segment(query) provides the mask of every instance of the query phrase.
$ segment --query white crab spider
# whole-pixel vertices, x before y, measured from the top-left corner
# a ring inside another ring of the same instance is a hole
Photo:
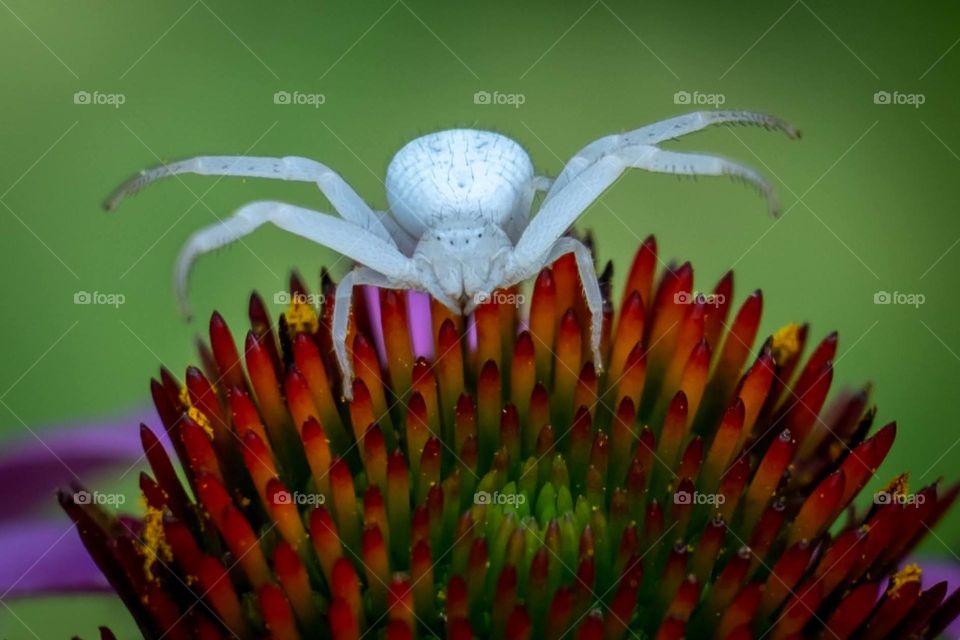
[[[498,133],[468,129],[445,130],[416,138],[399,150],[389,164],[385,182],[390,212],[373,211],[339,175],[318,161],[296,157],[202,156],[147,170],[120,186],[106,203],[106,209],[114,209],[125,196],[160,178],[185,173],[207,175],[257,177],[315,182],[340,217],[280,202],[260,201],[241,206],[230,218],[192,234],[175,264],[175,286],[181,306],[187,311],[187,276],[196,257],[235,241],[268,222],[334,250],[360,264],[341,280],[336,290],[332,332],[345,395],[350,396],[352,369],[346,345],[352,290],[358,285],[425,291],[457,314],[468,314],[495,290],[532,278],[547,264],[568,253],[575,256],[591,318],[591,344],[595,366],[601,367],[602,298],[590,251],[580,241],[563,235],[589,205],[629,167],[680,175],[730,175],[756,186],[765,196],[774,215],[779,207],[770,185],[754,170],[721,157],[661,150],[656,144],[717,124],[747,124],[782,130],[795,139],[800,133],[778,118],[745,111],[707,111],[678,116],[622,134],[606,136],[585,146],[567,163],[555,181],[536,175],[530,157],[518,143]],[[536,214],[530,217],[536,192],[547,192]]]

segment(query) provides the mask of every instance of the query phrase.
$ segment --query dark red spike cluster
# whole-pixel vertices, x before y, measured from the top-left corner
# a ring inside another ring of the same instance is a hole
[[[871,433],[874,414],[865,391],[829,395],[838,336],[830,334],[803,356],[811,329],[790,323],[765,340],[758,337],[763,298],[759,291],[734,304],[734,277],[727,272],[709,295],[696,292],[691,264],[661,269],[654,239],[643,242],[628,272],[619,312],[604,314],[604,369],[591,361],[586,310],[574,262],[564,257],[523,288],[499,291],[479,307],[472,324],[408,291],[380,291],[378,296],[356,295],[348,343],[357,378],[341,380],[330,333],[332,297],[315,310],[299,277],[291,279],[292,303],[274,327],[263,299],[252,295],[242,353],[222,316],[211,317],[209,346],[201,348],[202,369],[188,368],[182,385],[165,369],[150,387],[185,484],[156,432],[140,427],[150,472],[140,476],[147,512],[136,519],[107,513],[75,487],[59,496],[87,548],[148,638],[388,638],[622,639],[627,638],[933,638],[960,612],[960,592],[948,593],[946,584],[924,585],[921,570],[903,560],[955,500],[960,488],[930,485],[912,493],[903,475],[876,494],[867,510],[850,511],[856,497],[873,481],[897,434],[893,423]],[[434,338],[431,358],[415,352],[410,322],[423,322]],[[603,276],[606,307],[611,310],[609,266]],[[320,291],[329,296],[334,282],[324,273]],[[514,303],[531,294],[524,314]]]

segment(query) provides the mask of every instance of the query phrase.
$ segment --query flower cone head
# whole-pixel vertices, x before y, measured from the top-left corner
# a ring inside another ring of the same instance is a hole
[[[469,319],[455,317],[419,293],[358,289],[347,339],[357,378],[342,381],[333,353],[331,296],[315,308],[302,281],[292,277],[288,307],[274,324],[263,301],[254,294],[249,307],[251,329],[239,343],[218,313],[211,318],[209,344],[181,382],[164,369],[150,387],[182,474],[149,426],[141,429],[149,470],[140,480],[148,510],[143,518],[118,517],[75,499],[79,486],[60,495],[88,550],[148,638],[442,638],[657,638],[934,637],[960,612],[960,596],[944,583],[924,585],[921,570],[902,561],[951,504],[959,489],[929,485],[911,493],[902,477],[857,510],[850,507],[888,454],[897,430],[893,424],[874,430],[867,388],[829,395],[837,335],[815,342],[807,325],[788,324],[765,340],[758,332],[764,297],[756,291],[735,306],[731,273],[709,293],[696,293],[691,265],[660,267],[653,238],[640,245],[614,307],[609,265],[603,272],[603,364],[592,361],[587,310],[573,258],[562,258],[525,286],[494,292]],[[333,284],[324,274],[320,294],[330,294]]]

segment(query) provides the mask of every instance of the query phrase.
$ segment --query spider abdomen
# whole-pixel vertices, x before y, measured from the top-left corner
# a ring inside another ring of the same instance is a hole
[[[399,150],[388,167],[386,179],[387,195],[391,211],[401,225],[415,237],[421,237],[427,229],[435,228],[450,220],[472,220],[480,224],[491,222],[501,227],[523,200],[524,191],[533,176],[533,165],[528,155],[518,143],[497,133],[468,129],[454,129],[429,134],[415,139]]]

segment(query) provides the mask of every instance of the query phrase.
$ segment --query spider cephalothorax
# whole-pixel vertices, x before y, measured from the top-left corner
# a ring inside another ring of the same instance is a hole
[[[124,196],[159,178],[184,173],[272,178],[316,183],[340,217],[280,202],[262,201],[244,205],[228,219],[192,234],[176,262],[176,290],[185,310],[188,273],[196,257],[239,239],[267,222],[330,248],[356,261],[359,265],[342,279],[335,293],[333,333],[337,358],[346,381],[353,376],[346,346],[352,290],[357,285],[424,290],[458,314],[468,314],[496,289],[508,287],[535,276],[542,268],[565,254],[574,254],[591,316],[591,345],[596,366],[601,366],[602,298],[589,248],[564,233],[586,209],[627,167],[680,175],[730,175],[754,185],[765,195],[774,215],[779,207],[767,181],[750,168],[716,156],[662,150],[656,144],[717,124],[751,124],[799,136],[797,131],[779,119],[746,111],[715,111],[686,114],[628,132],[598,139],[577,152],[554,181],[536,174],[529,156],[517,142],[497,133],[468,129],[446,130],[422,136],[406,144],[391,160],[386,179],[389,212],[373,211],[339,175],[319,162],[297,157],[202,156],[144,171],[120,187],[105,205],[112,210]],[[536,215],[531,216],[536,192],[546,192]]]

